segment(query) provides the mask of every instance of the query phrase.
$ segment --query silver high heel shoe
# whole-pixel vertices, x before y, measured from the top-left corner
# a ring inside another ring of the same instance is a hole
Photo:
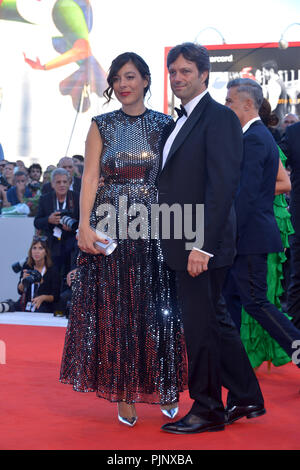
[[[118,402],[118,418],[120,422],[128,426],[133,427],[136,423],[138,419],[138,418],[135,414],[135,406],[133,405],[128,405],[131,409],[132,410],[134,415],[130,417],[125,417],[121,416],[120,411],[120,405]]]
[[[160,407],[162,413],[166,416],[171,419],[174,419],[177,414],[178,414],[179,408],[177,403],[175,403],[171,405],[164,405]]]

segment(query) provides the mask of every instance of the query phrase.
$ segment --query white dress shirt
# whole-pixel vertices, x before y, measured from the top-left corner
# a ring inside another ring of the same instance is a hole
[[[208,91],[207,89],[199,95],[198,95],[186,104],[184,107],[187,113],[187,116],[183,115],[176,121],[176,125],[174,129],[168,138],[163,149],[162,169],[164,166],[170,151],[172,145],[178,133],[194,109],[200,101],[205,95]],[[214,255],[206,252],[196,247],[192,248],[211,257],[215,256]]]
[[[187,113],[187,116],[183,115],[176,121],[176,125],[166,142],[163,151],[163,155],[162,168],[163,168],[168,156],[169,152],[174,141],[178,133],[192,112],[197,105],[203,97],[208,91],[209,90],[205,90],[204,92],[194,98],[184,106],[185,109]]]
[[[247,131],[252,124],[253,123],[259,120],[259,121],[262,120],[258,117],[257,117],[255,118],[254,118],[249,121],[243,126],[242,131],[244,134]]]

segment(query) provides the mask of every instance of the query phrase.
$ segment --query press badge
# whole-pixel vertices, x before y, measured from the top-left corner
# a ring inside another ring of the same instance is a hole
[[[62,231],[59,227],[55,227],[53,230],[53,236],[59,239],[59,240],[61,239]]]
[[[36,306],[31,302],[27,302],[25,309],[25,311],[35,312]]]

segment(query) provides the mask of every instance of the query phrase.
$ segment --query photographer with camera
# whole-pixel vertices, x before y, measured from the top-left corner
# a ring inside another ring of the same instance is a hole
[[[54,313],[54,316],[64,316],[69,317],[69,312],[71,304],[72,294],[72,289],[73,283],[75,279],[76,273],[78,268],[77,267],[73,269],[67,274],[65,281],[65,282],[61,290],[60,297],[59,301],[56,307],[56,309]]]
[[[27,260],[18,268],[16,267],[17,263],[13,266],[14,271],[21,270],[20,279],[18,285],[18,293],[22,296],[14,305],[14,310],[19,311],[39,312],[50,313],[55,310],[55,305],[59,300],[60,289],[59,278],[57,270],[52,264],[51,256],[46,237],[34,236],[29,250]]]
[[[31,191],[32,191],[33,195],[33,196],[37,196],[41,194],[42,182],[40,181],[42,174],[42,168],[39,163],[34,163],[28,168],[29,180],[28,186]]]
[[[28,171],[30,183],[38,189],[42,188],[41,187],[41,183],[40,181],[42,174],[42,168],[40,164],[38,163],[33,163],[28,169]]]
[[[61,283],[70,270],[74,253],[77,247],[76,234],[79,218],[79,194],[69,190],[70,182],[70,177],[68,171],[62,168],[56,168],[51,175],[51,183],[53,190],[41,196],[39,200],[39,204],[37,214],[34,220],[35,227],[40,230],[47,236],[53,263],[57,268],[60,274]]]
[[[77,259],[79,252],[78,244],[74,251],[74,255],[72,258],[71,271],[69,271],[63,283],[60,294],[60,298],[58,303],[56,307],[56,311],[54,313],[55,316],[64,316],[69,317],[69,312],[71,304],[72,295],[72,291],[74,286],[74,282],[76,277],[76,273],[78,268],[77,265]]]

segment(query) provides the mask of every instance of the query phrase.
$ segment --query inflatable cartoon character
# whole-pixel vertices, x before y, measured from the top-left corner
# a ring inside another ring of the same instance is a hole
[[[86,112],[90,106],[90,93],[94,92],[101,98],[107,85],[106,80],[106,74],[93,55],[89,41],[89,33],[92,27],[93,20],[92,9],[89,0],[0,0],[0,20],[17,21],[30,24],[39,24],[39,19],[46,19],[52,21],[57,30],[62,34],[51,38],[54,48],[60,55],[42,65],[38,57],[35,61],[24,55],[25,61],[34,69],[46,71],[75,62],[78,64],[78,70],[62,81],[59,86],[62,95],[70,95],[74,107],[77,111]]]

